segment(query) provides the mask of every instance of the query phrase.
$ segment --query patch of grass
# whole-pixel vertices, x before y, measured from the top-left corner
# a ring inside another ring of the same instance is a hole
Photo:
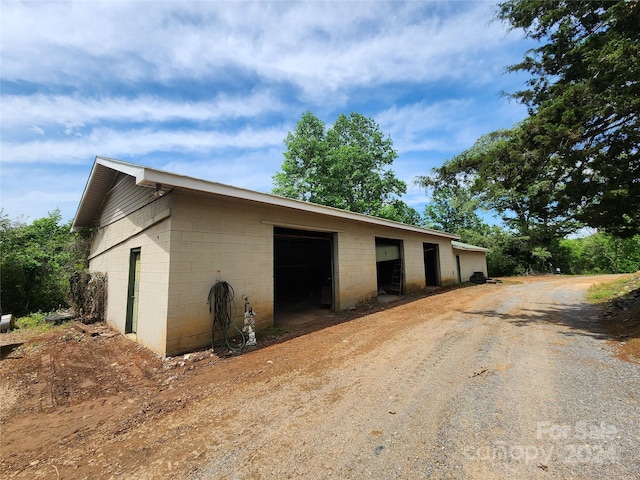
[[[640,288],[640,271],[633,274],[625,275],[613,281],[596,284],[591,286],[587,293],[587,300],[594,304],[603,303],[628,294],[631,292]]]
[[[36,312],[24,317],[21,317],[16,320],[16,325],[17,329],[31,330],[34,333],[46,333],[60,326],[66,326],[66,322],[56,325],[52,322],[48,322],[44,319],[50,314],[40,312]]]
[[[45,321],[46,314],[39,312],[33,313],[28,316],[21,317],[16,320],[16,326],[21,329],[40,329],[45,327],[48,325]]]
[[[275,336],[280,336],[284,335],[289,332],[288,331],[282,328],[273,326],[269,326],[258,330],[257,329],[256,336],[260,337]]]

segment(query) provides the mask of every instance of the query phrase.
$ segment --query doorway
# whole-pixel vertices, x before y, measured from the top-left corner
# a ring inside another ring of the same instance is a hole
[[[439,254],[439,245],[432,243],[423,243],[424,268],[425,270],[425,280],[426,286],[439,286],[439,264],[438,260]]]
[[[403,292],[404,278],[404,270],[402,250],[402,240],[382,238],[375,238],[376,254],[376,267],[378,295],[392,294],[393,295],[401,295]]]
[[[127,310],[125,328],[125,333],[137,333],[138,313],[139,293],[141,262],[141,248],[133,248],[130,253],[128,289]]]
[[[334,270],[333,233],[301,230],[278,227],[274,227],[274,309],[275,319],[277,323],[290,314],[297,314],[304,313],[311,318],[313,312],[325,311],[334,307]]]

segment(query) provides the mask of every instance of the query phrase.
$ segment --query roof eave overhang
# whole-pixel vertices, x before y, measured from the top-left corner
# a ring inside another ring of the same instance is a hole
[[[181,189],[255,202],[272,206],[276,206],[366,223],[452,239],[458,239],[460,236],[434,230],[414,226],[380,218],[279,196],[250,190],[205,180],[132,164],[118,160],[102,157],[97,157],[83,195],[71,231],[76,231],[80,228],[88,226],[87,222],[93,219],[97,214],[101,205],[97,202],[103,200],[106,194],[102,168],[107,168],[136,177],[136,185],[165,190]],[[92,189],[99,187],[99,191],[92,193]]]
[[[463,242],[452,241],[452,247],[454,250],[463,251],[470,251],[487,253],[491,252],[491,249],[486,248],[468,244],[461,243]]]

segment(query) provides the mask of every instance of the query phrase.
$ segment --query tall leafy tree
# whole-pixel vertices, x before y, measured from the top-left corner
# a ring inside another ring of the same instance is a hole
[[[417,226],[421,226],[423,224],[423,220],[417,210],[411,207],[401,200],[399,199],[394,199],[381,207],[377,212],[376,216],[390,220],[403,223]]]
[[[640,27],[640,3],[635,0],[570,1],[566,0],[509,0],[500,3],[497,16],[515,29],[522,29],[526,37],[539,41],[541,46],[530,50],[521,63],[510,66],[508,71],[527,71],[531,76],[523,90],[513,93],[512,97],[529,107],[529,117],[520,127],[520,154],[533,154],[538,162],[548,161],[549,175],[564,185],[550,200],[550,205],[568,212],[576,218],[592,226],[605,229],[619,236],[628,237],[640,233]]]
[[[481,228],[472,230],[466,229],[457,232],[461,237],[461,241],[491,249],[487,254],[487,261],[488,273],[492,276],[515,275],[524,274],[531,270],[531,256],[529,239],[516,234],[498,226],[489,226],[485,224]],[[546,266],[541,264],[538,268],[546,270]]]
[[[274,175],[274,194],[334,207],[354,212],[387,218],[408,223],[417,223],[420,215],[398,198],[406,192],[406,183],[397,178],[390,168],[397,155],[390,137],[384,135],[375,121],[360,114],[340,115],[332,126],[327,129],[324,123],[310,112],[306,112],[299,121],[294,131],[289,133],[284,141],[286,149],[281,170]]]
[[[284,161],[279,172],[272,177],[275,185],[272,191],[275,194],[313,203],[326,204],[329,193],[326,187],[330,167],[327,157],[326,127],[322,121],[310,112],[306,112],[298,122],[294,131],[288,133],[284,141],[286,148],[284,154]]]
[[[35,220],[30,224],[17,220],[10,220],[7,216],[0,213],[0,253],[1,263],[0,268],[2,275],[0,300],[3,311],[21,315],[40,310],[51,311],[62,305],[66,306],[66,297],[69,287],[68,278],[76,268],[81,268],[86,258],[86,252],[79,236],[70,233],[70,222],[62,223],[59,210],[55,210],[46,217]]]
[[[602,273],[632,273],[640,270],[640,235],[623,239],[599,232],[587,237],[562,240],[561,245],[564,255],[562,259],[562,271],[575,274]]]
[[[436,178],[425,176],[418,179],[418,183],[431,191],[430,201],[426,204],[423,217],[423,223],[425,227],[458,234],[465,230],[473,230],[478,231],[483,228],[483,223],[477,212],[480,206],[479,201],[464,184],[458,183],[439,182]]]
[[[418,182],[426,187],[433,186],[446,196],[440,203],[455,205],[460,191],[464,191],[467,198],[467,208],[474,205],[469,200],[474,199],[476,206],[488,211],[498,212],[509,231],[514,235],[513,247],[509,249],[527,267],[522,270],[547,270],[551,255],[548,249],[560,238],[576,230],[580,225],[566,209],[560,207],[557,198],[564,195],[564,185],[561,171],[543,152],[527,150],[524,146],[527,134],[519,127],[509,130],[501,130],[482,136],[471,148],[444,162],[442,166],[434,169],[432,176],[419,178]],[[447,213],[453,221],[461,212],[452,211]],[[467,229],[474,229],[474,225],[467,225]],[[447,192],[459,192],[453,195]]]

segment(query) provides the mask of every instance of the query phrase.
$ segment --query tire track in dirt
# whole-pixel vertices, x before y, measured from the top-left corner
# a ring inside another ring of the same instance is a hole
[[[254,367],[237,376],[236,386],[242,386],[245,379],[251,379],[250,385],[261,395],[257,401],[227,381],[215,384],[216,396],[223,396],[229,405],[244,405],[236,421],[215,423],[208,419],[206,407],[189,410],[189,418],[200,418],[199,431],[210,429],[209,445],[203,449],[196,446],[208,443],[195,431],[189,444],[154,456],[164,458],[156,462],[158,469],[170,464],[173,471],[181,466],[179,458],[197,450],[204,464],[211,463],[206,472],[215,472],[216,478],[231,478],[237,474],[246,478],[281,478],[293,472],[297,475],[332,468],[336,471],[367,473],[367,465],[374,456],[388,463],[380,438],[394,445],[405,420],[401,410],[388,413],[398,397],[413,407],[432,395],[425,412],[436,418],[435,395],[447,390],[436,385],[443,373],[433,371],[438,365],[445,373],[459,356],[466,354],[467,346],[452,354],[455,344],[464,338],[460,332],[450,332],[447,320],[451,313],[432,316],[429,311],[437,310],[437,302],[425,302],[427,313],[415,309],[416,305],[399,307],[391,316],[388,312],[375,315],[366,320],[320,332],[324,344],[322,354],[316,358],[305,357],[296,367],[289,365],[290,359],[318,340],[310,336],[252,354]],[[170,432],[186,424],[182,418],[166,426]],[[265,379],[255,372],[255,364],[264,366]],[[260,465],[273,465],[274,450],[281,462],[264,470]],[[246,363],[248,357],[233,359],[233,364]],[[403,382],[408,378],[415,379],[409,389]],[[465,292],[465,296],[475,300],[478,295]],[[439,404],[444,405],[449,397],[443,396]],[[451,299],[437,299],[451,305]],[[387,377],[388,382],[381,382],[380,375]],[[249,443],[236,440],[250,438]],[[194,479],[208,476],[195,474]],[[466,370],[459,376],[466,379]],[[265,365],[270,357],[274,363]],[[264,429],[265,421],[272,427]],[[390,399],[389,392],[397,396]]]
[[[369,355],[360,355],[353,362],[344,357],[340,366],[334,365],[329,378],[321,384],[314,396],[303,399],[308,408],[295,412],[285,424],[286,428],[278,429],[272,436],[276,438],[284,436],[297,439],[290,458],[281,448],[277,449],[283,465],[294,466],[295,471],[282,470],[274,467],[266,472],[247,465],[240,476],[255,478],[280,478],[293,473],[296,477],[320,470],[358,478],[365,478],[380,468],[393,468],[398,472],[423,471],[429,456],[428,447],[435,434],[440,412],[445,408],[458,383],[466,381],[470,375],[468,367],[464,366],[453,372],[451,368],[485,339],[491,332],[477,328],[472,335],[463,330],[452,329],[448,323],[435,318],[403,330],[387,341],[383,342]],[[217,461],[199,476],[192,478],[205,478],[214,472],[218,476],[233,455],[222,461]],[[258,452],[270,443],[266,440],[248,456],[257,465],[268,462],[268,456]],[[417,441],[424,450],[405,457],[408,444],[415,447]],[[414,426],[408,435],[405,431],[408,423]],[[293,380],[288,388],[295,390],[297,384]],[[425,327],[432,327],[426,336]]]

